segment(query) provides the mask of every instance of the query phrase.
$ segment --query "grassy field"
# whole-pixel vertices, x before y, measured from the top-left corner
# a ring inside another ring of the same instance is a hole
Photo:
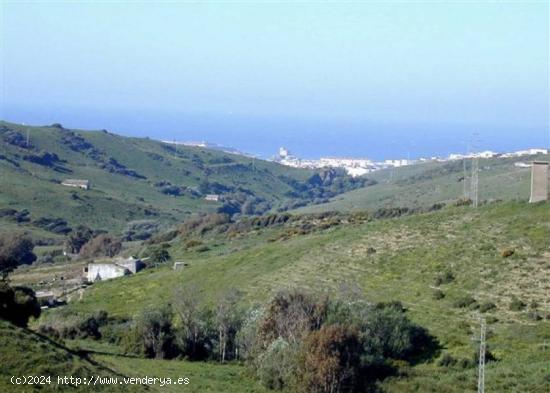
[[[441,354],[449,354],[458,359],[471,359],[476,349],[473,339],[479,332],[479,315],[484,315],[489,322],[488,344],[498,360],[487,365],[487,389],[493,391],[542,391],[550,385],[547,365],[550,360],[550,350],[544,346],[550,339],[549,319],[535,320],[533,312],[545,318],[550,314],[550,241],[550,210],[547,203],[531,205],[521,202],[490,203],[478,209],[467,207],[451,207],[435,212],[392,219],[378,220],[357,225],[341,225],[287,238],[278,236],[287,229],[283,226],[251,231],[235,238],[219,235],[203,239],[210,249],[202,252],[185,250],[182,242],[175,240],[169,249],[175,259],[185,261],[190,265],[183,271],[175,272],[168,266],[144,271],[133,276],[95,284],[86,291],[81,301],[72,302],[67,307],[46,312],[44,318],[55,318],[65,313],[85,313],[104,309],[112,315],[132,316],[144,308],[170,301],[174,288],[196,285],[204,302],[211,304],[230,287],[243,291],[243,304],[262,302],[280,288],[301,287],[316,291],[337,292],[342,283],[357,283],[372,301],[400,300],[406,305],[413,320],[429,329],[441,344]],[[434,361],[409,368],[406,377],[389,378],[383,384],[386,391],[472,391],[475,387],[475,370],[443,368]],[[526,305],[522,311],[510,311],[510,304],[515,296]],[[469,307],[459,307],[454,304],[466,296],[476,299]],[[453,277],[448,283],[439,283],[436,278],[450,271]],[[480,313],[480,306],[490,302],[496,307]],[[443,292],[444,298],[436,299],[433,292]],[[503,257],[504,250],[514,250],[511,256]]]
[[[246,226],[231,232],[227,223],[206,231],[191,231],[166,243],[172,262],[118,279],[96,283],[74,295],[66,306],[48,310],[31,327],[41,322],[105,310],[112,316],[132,318],[145,309],[171,302],[175,289],[194,286],[203,304],[211,306],[230,289],[240,290],[242,308],[263,303],[282,288],[302,288],[314,292],[338,293],[345,284],[358,285],[371,302],[400,300],[407,308],[411,320],[427,328],[441,345],[437,357],[419,365],[400,365],[399,374],[380,382],[383,392],[467,392],[476,390],[476,369],[471,366],[441,366],[440,360],[449,355],[461,365],[475,355],[481,315],[488,321],[488,347],[497,360],[487,363],[486,380],[487,391],[510,392],[540,392],[550,390],[550,204],[528,204],[530,170],[513,166],[518,159],[480,160],[480,197],[483,204],[477,209],[451,203],[463,196],[462,162],[424,164],[372,173],[378,184],[339,195],[327,203],[297,209],[286,224]],[[176,152],[160,142],[145,139],[125,138],[99,131],[73,133],[102,153],[74,150],[60,142],[70,131],[54,127],[30,127],[31,142],[41,150],[57,154],[59,160],[52,168],[22,159],[25,149],[0,145],[1,194],[0,208],[30,209],[31,222],[22,224],[0,218],[0,231],[30,230],[35,238],[64,239],[33,224],[39,217],[62,217],[71,225],[82,224],[119,232],[131,221],[144,219],[160,221],[167,226],[197,212],[214,211],[219,205],[186,195],[175,197],[161,193],[155,184],[160,180],[193,188],[205,180],[240,187],[275,204],[285,201],[294,187],[280,175],[301,182],[311,176],[311,172],[286,168],[279,165],[203,149],[183,147]],[[106,341],[78,340],[59,345],[31,332],[0,322],[0,391],[11,391],[5,377],[9,374],[38,372],[163,377],[190,377],[190,385],[183,387],[148,386],[147,391],[263,392],[242,364],[224,365],[141,359],[127,356]],[[18,268],[10,278],[13,284],[30,286],[36,289],[60,288],[71,283],[78,287],[85,261],[59,261]],[[373,219],[376,210],[400,207],[428,207],[442,201],[449,204],[440,210],[404,215],[395,218]],[[64,188],[55,182],[67,177],[92,179],[91,191]],[[102,166],[110,156],[139,177],[110,172]],[[139,253],[145,246],[138,242],[127,242],[123,255]],[[38,256],[60,249],[59,245],[35,247]],[[170,265],[177,260],[188,264],[182,271],[173,271]],[[329,211],[340,211],[338,215],[304,215]],[[28,359],[18,360],[16,354],[29,351]],[[25,127],[7,124],[24,135]],[[125,391],[140,391],[136,386]]]
[[[65,347],[31,331],[16,327],[7,322],[0,320],[0,391],[4,392],[69,391],[75,391],[74,387],[66,385],[57,385],[57,376],[72,376],[76,378],[88,378],[93,375],[104,377],[120,377],[124,375],[108,366],[87,358]],[[50,384],[41,379],[42,385],[14,385],[10,383],[12,376],[16,377],[31,376],[51,376]],[[78,390],[86,392],[117,392],[124,391],[123,387],[113,386],[87,386],[81,385]],[[140,392],[145,390],[139,387],[132,391]]]
[[[66,347],[28,330],[19,328],[0,320],[0,392],[63,392],[67,391],[94,392],[198,392],[258,393],[265,392],[247,373],[247,369],[238,364],[228,365],[220,365],[211,363],[141,359],[112,354],[99,353],[90,341],[77,345],[73,342],[69,342]],[[58,385],[57,376],[63,377],[88,378],[98,377],[105,378],[116,378],[117,384],[97,384],[93,386],[79,385],[78,388],[68,385]],[[42,385],[14,385],[10,383],[11,377],[32,376],[51,376],[50,382],[42,378]],[[160,381],[146,385],[123,385],[124,378],[141,377],[163,378],[165,384],[161,385]],[[189,378],[189,385],[174,384],[179,378]],[[170,385],[166,384],[168,377],[174,382]],[[83,352],[83,347],[89,350]]]
[[[194,190],[206,181],[215,184],[262,199],[274,206],[288,199],[286,194],[294,190],[289,181],[304,181],[314,172],[306,170],[285,167],[278,164],[214,150],[183,146],[178,146],[176,151],[172,145],[144,138],[129,138],[102,131],[69,130],[57,127],[30,127],[0,121],[0,208],[28,209],[32,220],[42,217],[66,219],[69,225],[85,224],[95,229],[104,229],[110,231],[121,231],[130,221],[148,219],[168,224],[176,222],[193,213],[214,211],[221,203],[203,201],[203,196],[184,191],[177,197],[160,191],[169,186],[190,190]],[[88,179],[91,183],[91,190],[60,186],[60,182],[66,178]],[[13,223],[0,217],[0,229],[9,229],[15,227]],[[37,231],[36,227],[26,223],[18,226],[30,231]],[[26,147],[26,135],[28,131],[30,139],[30,147]]]

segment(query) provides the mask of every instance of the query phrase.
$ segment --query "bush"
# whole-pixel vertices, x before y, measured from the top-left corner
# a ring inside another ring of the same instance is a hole
[[[149,239],[154,233],[158,231],[159,227],[158,222],[149,220],[138,220],[129,222],[123,232],[122,236],[124,241],[128,241],[143,240]]]
[[[77,254],[79,253],[83,245],[92,239],[94,235],[93,231],[89,228],[83,225],[80,225],[70,233],[65,241],[65,249],[68,253]]]
[[[453,302],[453,306],[459,308],[463,308],[471,306],[475,304],[476,300],[470,295],[466,295],[457,299]]]
[[[527,311],[526,317],[527,315],[527,318],[534,321],[538,321],[543,319],[542,315],[538,312],[536,310],[532,310],[528,312]]]
[[[501,256],[504,258],[507,258],[511,256],[515,253],[515,250],[513,249],[505,249],[501,252]]]
[[[141,338],[141,350],[147,357],[160,359],[172,357],[177,353],[173,340],[174,339],[172,325],[172,310],[167,306],[162,308],[148,309],[144,310],[138,317],[136,321],[136,331],[137,337]]]
[[[57,318],[50,322],[43,323],[39,327],[39,331],[50,336],[66,339],[88,338],[97,339],[103,338],[99,328],[106,325],[109,321],[107,312],[101,310],[91,314],[78,314],[64,315],[64,318]]]
[[[302,346],[300,358],[299,385],[312,392],[349,392],[358,391],[362,364],[361,359],[362,354],[359,336],[359,332],[352,328],[339,325],[322,326],[320,330],[311,332],[306,338]]]
[[[144,251],[143,256],[149,258],[147,264],[151,266],[156,266],[169,261],[171,258],[171,256],[167,249],[161,245],[159,246],[150,246]]]
[[[201,242],[203,241],[192,239],[185,243],[185,247],[186,249],[190,249],[195,247],[200,246],[204,243]]]
[[[2,233],[0,236],[0,279],[16,268],[18,265],[25,264],[30,264],[36,260],[36,256],[33,252],[34,245],[31,239],[25,235],[21,234],[7,233]]]
[[[41,311],[40,306],[32,289],[25,287],[11,287],[4,281],[0,281],[0,318],[9,321],[18,326],[26,327],[30,318],[30,317],[39,318]]]
[[[297,347],[291,345],[280,337],[271,343],[268,347],[257,359],[255,363],[257,377],[262,385],[270,389],[281,390],[293,384],[296,370],[297,352]]]
[[[107,234],[101,234],[94,238],[89,241],[81,248],[80,253],[81,256],[89,258],[90,257],[103,257],[101,256],[113,257],[121,251],[122,247],[122,243],[117,239]]]
[[[518,297],[513,297],[510,303],[509,308],[510,311],[522,311],[526,306],[526,304],[522,301],[517,298]]]
[[[480,305],[479,310],[482,312],[487,312],[496,309],[496,305],[494,303],[490,302],[485,302]]]
[[[448,355],[447,353],[443,355],[438,362],[438,365],[442,367],[455,367],[458,361],[449,354]]]
[[[455,278],[454,274],[450,271],[446,271],[446,272],[440,274],[436,276],[434,283],[437,287],[443,284],[447,284],[452,282],[456,279]]]

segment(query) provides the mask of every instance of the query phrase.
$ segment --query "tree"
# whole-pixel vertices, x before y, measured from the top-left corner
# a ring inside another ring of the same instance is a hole
[[[0,318],[11,322],[18,326],[26,327],[29,319],[32,317],[39,318],[41,310],[40,306],[32,289],[25,287],[10,287],[6,281],[0,281]]]
[[[30,238],[22,234],[2,233],[4,234],[0,234],[0,273],[3,279],[10,272],[15,269],[18,265],[25,264],[30,264],[36,260],[36,255],[32,252],[34,245]]]
[[[352,328],[340,325],[322,326],[320,330],[312,331],[305,339],[300,357],[300,385],[305,387],[310,392],[320,392],[325,393],[358,391],[359,378],[361,366],[361,347],[357,331]]]
[[[90,240],[82,247],[80,251],[80,255],[84,257],[98,257],[103,256],[112,257],[119,253],[122,248],[122,243],[117,239],[107,234],[101,234],[96,237]]]
[[[292,385],[295,381],[297,370],[297,354],[299,346],[290,344],[280,337],[279,337],[268,346],[265,351],[260,354],[254,364],[257,376],[261,383],[267,388],[281,390]]]
[[[170,260],[171,258],[170,254],[167,249],[161,246],[151,246],[146,249],[144,254],[150,259],[152,265],[156,265],[161,264]]]
[[[238,332],[239,317],[236,309],[236,305],[239,295],[238,291],[234,289],[230,289],[219,297],[214,315],[214,321],[218,335],[218,351],[219,361],[224,364],[228,351],[228,347],[230,344],[234,344],[234,340],[237,330]]]
[[[327,307],[327,300],[323,298],[319,302],[311,295],[295,290],[293,291],[281,291],[274,297],[267,308],[266,315],[260,326],[260,334],[265,346],[275,339],[281,337],[291,344],[299,342],[309,331],[317,329],[320,327],[326,315]]]
[[[183,347],[188,356],[195,359],[199,357],[201,352],[199,347],[200,341],[203,335],[205,327],[205,323],[202,319],[202,313],[199,307],[198,296],[198,288],[193,285],[183,289],[179,289],[175,291],[173,302],[174,309],[180,320],[183,336]]]
[[[156,309],[146,309],[139,315],[136,321],[136,326],[139,338],[141,337],[144,351],[147,356],[160,359],[164,358],[172,352],[172,346],[173,334],[171,320],[172,322],[172,313],[169,306]]]
[[[93,231],[89,228],[83,225],[80,225],[70,233],[67,237],[65,241],[65,251],[69,253],[75,254],[79,253],[83,245],[85,244],[93,238]]]

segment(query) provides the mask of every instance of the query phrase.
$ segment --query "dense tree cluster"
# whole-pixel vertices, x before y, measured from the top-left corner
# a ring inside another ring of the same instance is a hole
[[[298,291],[282,291],[274,296],[267,305],[246,310],[240,307],[240,293],[234,289],[223,293],[210,308],[199,302],[199,289],[191,286],[175,291],[170,303],[160,307],[145,309],[132,320],[109,321],[106,315],[80,316],[71,324],[42,326],[40,331],[61,337],[102,337],[123,346],[128,353],[151,358],[185,358],[189,360],[208,360],[222,362],[237,360],[246,362],[262,384],[271,389],[286,389],[290,391],[319,392],[340,392],[367,391],[379,380],[392,373],[395,361],[414,362],[433,356],[437,345],[433,338],[422,328],[410,321],[400,303],[372,304],[352,293],[335,298]]]
[[[16,233],[0,233],[0,274],[2,278],[17,267],[18,265],[25,264],[30,264],[36,260],[36,256],[33,252],[34,245],[31,239],[27,235]]]
[[[92,257],[112,257],[116,255],[120,252],[122,248],[122,244],[120,240],[110,235],[106,234],[101,234],[91,239],[82,246],[80,250],[80,255],[87,258]]]
[[[39,318],[41,310],[40,306],[32,289],[25,287],[11,287],[6,281],[0,280],[0,319],[7,320],[18,326],[26,327],[30,317]]]

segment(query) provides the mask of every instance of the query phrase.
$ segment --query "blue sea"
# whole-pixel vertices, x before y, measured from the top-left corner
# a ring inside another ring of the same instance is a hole
[[[132,113],[98,112],[76,112],[67,110],[56,113],[26,113],[22,111],[11,112],[5,120],[36,125],[58,122],[69,128],[92,129],[107,129],[111,132],[127,136],[148,137],[161,140],[204,141],[230,147],[264,158],[270,158],[277,154],[279,147],[283,146],[299,157],[312,159],[329,156],[342,157],[369,158],[375,160],[440,156],[471,151],[491,150],[499,152],[511,151],[533,147],[548,147],[550,136],[549,127],[460,124],[405,124],[377,123],[366,120],[326,119],[322,117],[305,119],[286,117],[218,115],[206,114],[183,114],[173,113],[155,114],[139,112]]]

